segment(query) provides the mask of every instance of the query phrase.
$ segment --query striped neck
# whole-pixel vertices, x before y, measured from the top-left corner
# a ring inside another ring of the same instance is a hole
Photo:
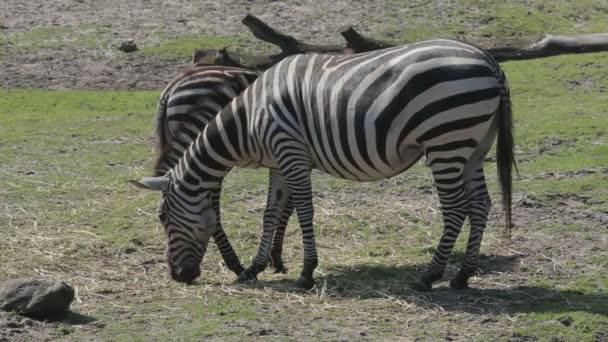
[[[174,184],[179,184],[191,190],[203,191],[219,187],[223,179],[232,168],[241,164],[245,154],[239,148],[239,143],[243,138],[243,132],[238,132],[235,127],[239,126],[235,122],[231,104],[229,105],[208,124],[187,149],[176,165],[171,171],[171,176]]]

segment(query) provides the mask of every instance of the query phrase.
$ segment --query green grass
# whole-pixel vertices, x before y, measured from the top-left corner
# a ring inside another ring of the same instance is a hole
[[[87,56],[93,51],[98,58],[107,55],[119,54],[117,49],[120,41],[112,32],[111,27],[89,24],[76,26],[57,26],[39,27],[24,33],[18,33],[0,37],[0,46],[5,45],[10,46],[3,53],[16,53],[49,52],[66,54],[70,57]],[[217,49],[227,47],[232,51],[238,51],[246,48],[266,53],[276,52],[274,47],[255,39],[251,34],[247,34],[227,36],[208,36],[197,34],[186,34],[179,36],[172,35],[159,31],[150,31],[146,38],[136,42],[139,49],[135,54],[148,57],[152,57],[165,60],[185,60],[190,59],[194,50],[198,48],[213,48]]]
[[[597,219],[608,212],[608,88],[608,53],[599,53],[504,63],[513,96],[520,177],[515,182],[515,203],[524,197],[543,206],[536,208],[514,207],[515,237],[509,244],[500,239],[503,222],[493,162],[485,164],[496,211],[485,234],[481,276],[472,280],[473,291],[451,292],[443,280],[432,294],[418,294],[406,287],[429,261],[443,228],[428,169],[420,164],[398,177],[379,183],[358,184],[314,173],[315,223],[320,259],[317,291],[306,295],[290,287],[301,269],[301,239],[293,218],[288,229],[284,257],[290,272],[286,275],[261,274],[256,285],[237,285],[212,245],[203,262],[203,278],[190,287],[171,282],[164,261],[164,233],[155,214],[158,195],[133,189],[125,181],[150,174],[155,155],[152,117],[158,92],[128,91],[48,91],[33,89],[0,89],[0,281],[21,276],[43,276],[64,279],[78,289],[78,301],[72,305],[73,312],[62,324],[48,323],[55,331],[54,339],[132,341],[225,339],[336,340],[391,339],[508,341],[512,340],[591,341],[608,335],[607,231]],[[601,0],[564,1],[422,1],[387,1],[383,9],[355,20],[361,32],[371,37],[399,42],[438,37],[456,37],[487,44],[529,44],[543,33],[572,34],[608,31],[608,4]],[[256,252],[267,186],[267,173],[261,170],[235,170],[227,177],[222,198],[223,224],[242,262],[247,266]],[[0,55],[36,53],[70,55],[74,57],[114,55],[117,41],[110,27],[91,23],[74,26],[34,27],[27,32],[0,35]],[[206,47],[269,53],[276,51],[246,33],[222,37],[189,32],[182,35],[152,28],[138,44],[140,57],[187,61],[195,48]],[[296,25],[283,30],[313,43],[322,37],[340,41],[337,32],[300,32]],[[462,259],[466,240],[461,236],[448,267],[446,279],[453,275]],[[310,14],[312,22],[328,22],[336,19],[321,6]]]
[[[182,36],[165,40],[156,46],[147,47],[139,51],[138,54],[149,56],[154,56],[161,59],[170,59],[170,60],[182,58],[182,59],[191,56],[194,50],[200,48],[214,48],[218,49],[242,44],[243,40],[243,37],[235,36],[226,36],[222,37],[212,36],[190,35],[192,36]]]
[[[607,27],[608,23],[604,14],[608,9],[608,5],[604,1],[594,0],[586,0],[575,3],[567,1],[554,1],[538,0],[522,2],[518,1],[485,1],[481,2],[468,0],[461,3],[471,6],[473,16],[481,20],[484,24],[479,31],[483,34],[493,36],[499,40],[503,37],[526,37],[545,33],[558,34],[570,34],[573,29],[580,33],[602,32]]]
[[[37,27],[27,32],[10,34],[6,36],[4,39],[13,43],[10,47],[11,52],[20,54],[38,52],[58,52],[64,54],[68,54],[72,57],[76,57],[88,54],[94,52],[98,54],[116,47],[117,45],[110,26],[103,26],[91,24],[84,24],[75,26],[55,26]]]
[[[574,3],[566,0],[551,1],[543,0],[519,1],[507,1],[489,0],[483,1],[461,0],[452,2],[438,1],[415,2],[399,0],[386,2],[382,17],[371,15],[362,20],[363,25],[372,27],[376,36],[396,41],[412,41],[440,37],[463,38],[469,40],[499,45],[509,43],[522,45],[534,41],[542,34],[572,34],[605,32],[608,25],[607,13],[608,4],[600,0],[586,0]]]

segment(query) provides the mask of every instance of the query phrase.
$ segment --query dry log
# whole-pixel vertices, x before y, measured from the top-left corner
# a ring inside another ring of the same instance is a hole
[[[363,36],[356,31],[353,27],[349,27],[340,31],[347,44],[346,47],[355,53],[371,51],[377,50],[394,46],[396,45],[390,43],[377,40]]]
[[[302,42],[291,36],[282,33],[275,30],[258,18],[248,13],[242,21],[242,24],[248,27],[254,36],[259,39],[278,46],[282,50],[283,54],[287,55],[311,52],[322,53],[339,53],[343,52],[344,48],[340,46],[330,45],[321,45],[309,44]]]
[[[261,55],[241,54],[228,51],[227,48],[219,49],[195,49],[193,56],[193,63],[200,65],[216,65],[233,66],[256,70],[264,70],[286,57],[290,55],[315,52],[318,53],[344,53],[344,47],[333,45],[318,45],[305,43],[291,36],[280,32],[274,29],[255,16],[249,14],[242,20],[242,24],[248,27],[254,36],[259,39],[270,43],[276,45],[281,49],[281,53],[270,55]]]
[[[253,35],[257,38],[280,47],[281,52],[273,55],[261,55],[241,54],[222,49],[195,49],[193,57],[194,64],[205,64],[234,66],[257,70],[263,70],[268,68],[289,55],[304,53],[357,53],[377,50],[397,45],[397,44],[374,39],[361,35],[352,27],[344,28],[340,33],[346,42],[346,46],[309,44],[301,41],[292,36],[280,32],[274,29],[255,16],[249,14],[242,20],[242,24],[249,28]],[[541,40],[527,47],[496,47],[487,49],[492,56],[498,61],[519,60],[532,59],[553,56],[563,54],[569,54],[608,51],[608,33],[599,33],[595,34],[573,35],[547,35]]]
[[[238,67],[253,70],[264,70],[270,67],[287,56],[283,54],[269,55],[264,55],[258,56],[250,54],[243,54],[226,50],[228,48],[218,49],[203,48],[201,49],[195,49],[193,55],[193,63],[197,65],[217,65]]]
[[[497,61],[518,60],[523,60],[547,57],[564,54],[572,54],[608,51],[608,33],[599,33],[595,34],[571,35],[553,35],[547,34],[542,40],[524,48],[493,48],[487,49]]]
[[[546,34],[542,40],[534,43],[527,47],[503,47],[487,48],[487,50],[497,61],[522,60],[549,57],[562,54],[572,54],[608,51],[608,33],[598,33],[596,34],[570,35],[554,35]],[[359,34],[351,27],[341,32],[342,35],[347,42],[347,46],[357,53],[371,51],[389,47],[397,45],[391,43],[368,38]]]

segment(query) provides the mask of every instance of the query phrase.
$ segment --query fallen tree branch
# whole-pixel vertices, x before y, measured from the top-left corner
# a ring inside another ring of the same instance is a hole
[[[292,36],[284,34],[275,30],[258,18],[248,13],[242,21],[242,24],[248,27],[254,36],[259,39],[278,46],[282,50],[283,54],[287,55],[311,52],[322,53],[340,53],[345,49],[341,46],[333,45],[319,45],[303,43]]]
[[[242,54],[230,51],[226,48],[222,49],[195,49],[192,60],[196,64],[205,64],[233,66],[257,70],[264,70],[286,57],[294,54],[309,53],[357,53],[377,50],[394,46],[398,44],[374,39],[361,35],[352,27],[344,28],[340,33],[346,42],[346,46],[309,44],[301,41],[292,36],[279,32],[255,16],[248,14],[241,22],[248,28],[256,38],[270,43],[279,47],[282,52],[271,55],[262,55]],[[548,57],[563,54],[570,54],[608,51],[608,33],[598,33],[596,34],[570,35],[547,35],[541,40],[526,47],[500,47],[488,48],[487,50],[497,61],[522,60]]]
[[[394,44],[377,40],[363,36],[356,31],[353,27],[349,27],[340,31],[341,34],[347,43],[346,47],[356,53],[371,51],[377,50],[394,46],[396,45]]]
[[[265,70],[278,62],[287,56],[286,54],[264,55],[259,56],[250,54],[245,54],[229,51],[225,48],[221,49],[215,49],[204,48],[200,49],[195,49],[193,55],[193,62],[197,65],[217,65],[238,67],[253,70]]]
[[[193,63],[203,65],[211,64],[216,65],[233,66],[256,70],[263,70],[268,68],[284,58],[291,55],[306,53],[345,53],[344,47],[335,45],[320,45],[304,43],[294,37],[280,32],[274,29],[255,16],[249,14],[240,22],[248,27],[254,36],[259,39],[270,43],[277,46],[281,49],[281,53],[270,55],[261,55],[241,54],[228,51],[227,48],[219,49],[195,49],[193,56]]]
[[[508,47],[502,48],[493,48],[487,49],[497,61],[518,60],[522,60],[540,58],[554,56],[564,54],[573,54],[608,51],[608,33],[599,33],[595,34],[571,35],[553,35],[547,34],[542,40],[524,48],[512,48]]]
[[[543,39],[526,47],[498,47],[485,49],[498,61],[521,60],[549,57],[562,54],[572,54],[608,51],[608,33],[597,33],[595,34],[571,35],[554,35],[546,34]],[[371,51],[398,45],[387,42],[373,39],[358,34],[352,27],[340,32],[347,42],[347,47],[352,49],[355,53]]]

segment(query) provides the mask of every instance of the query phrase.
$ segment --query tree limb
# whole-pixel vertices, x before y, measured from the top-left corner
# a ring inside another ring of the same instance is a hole
[[[196,64],[207,64],[233,66],[257,70],[264,70],[286,57],[294,54],[309,53],[339,53],[346,54],[372,51],[399,45],[394,43],[373,39],[360,34],[352,27],[344,28],[340,33],[346,42],[346,46],[309,44],[301,41],[292,36],[279,32],[255,16],[247,14],[241,23],[248,28],[256,38],[270,43],[279,47],[282,52],[271,55],[262,55],[242,54],[229,51],[225,48],[221,49],[195,49],[192,60]],[[599,33],[595,34],[571,35],[547,35],[541,40],[526,47],[495,47],[486,50],[498,61],[522,60],[548,57],[563,54],[569,54],[608,51],[608,33]]]
[[[507,47],[501,48],[492,48],[486,50],[498,61],[517,60],[523,60],[547,57],[564,54],[572,54],[608,51],[608,33],[599,33],[595,34],[571,35],[553,35],[547,34],[542,40],[524,48],[511,48]]]
[[[259,39],[278,46],[287,57],[287,55],[311,52],[322,53],[341,53],[344,48],[336,45],[324,45],[308,44],[300,41],[292,36],[279,32],[274,29],[265,23],[260,19],[248,13],[242,21],[242,24],[249,28],[253,35]]]
[[[352,51],[356,53],[371,51],[377,50],[394,46],[396,45],[390,43],[377,40],[363,36],[356,31],[353,27],[349,27],[340,31],[341,34],[347,43],[346,47]]]
[[[200,65],[216,65],[233,66],[257,70],[263,70],[268,68],[284,58],[291,55],[305,53],[344,53],[344,47],[336,45],[318,45],[305,43],[289,35],[280,32],[274,29],[255,16],[248,13],[242,21],[242,24],[249,28],[253,35],[257,38],[277,46],[281,49],[281,53],[270,55],[261,55],[241,54],[228,51],[227,48],[219,49],[195,49],[193,56],[193,63]]]

